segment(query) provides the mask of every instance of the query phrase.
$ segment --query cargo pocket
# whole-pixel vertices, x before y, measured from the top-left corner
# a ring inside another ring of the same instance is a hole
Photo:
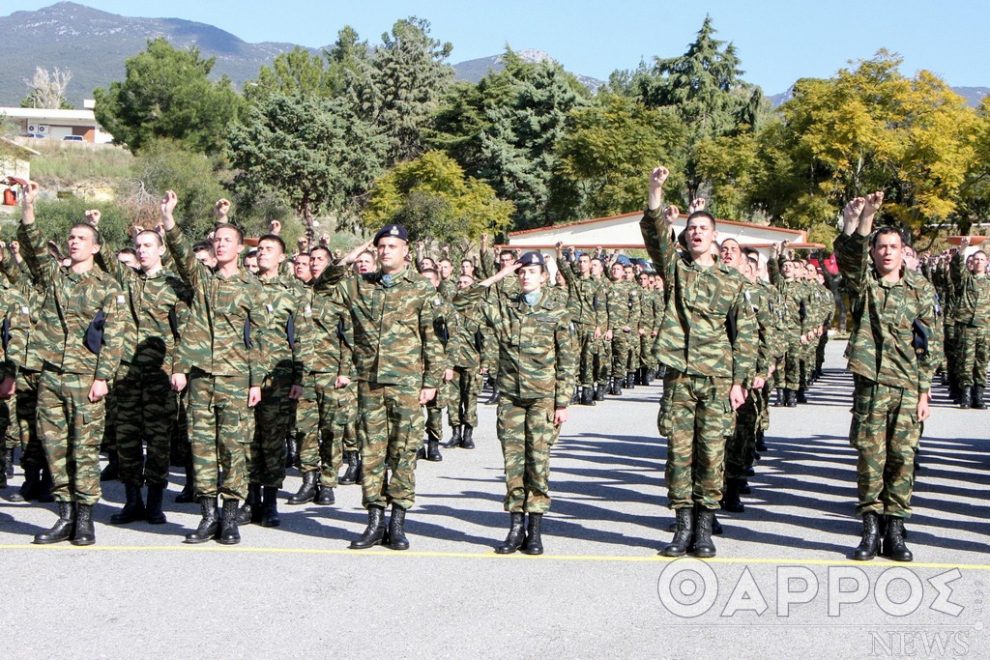
[[[99,416],[97,412],[89,408],[89,406],[103,406],[103,401],[93,404],[88,404],[82,409],[77,410],[76,415],[76,441],[79,446],[90,447],[99,447],[103,438],[103,425],[99,423]]]
[[[724,437],[729,437],[734,434],[736,419],[736,412],[732,407],[731,400],[727,399],[724,399],[722,404],[723,410],[722,422],[723,434]]]
[[[858,449],[864,428],[867,423],[871,407],[872,397],[867,395],[855,395],[852,410],[851,408],[852,418],[849,435],[849,441],[851,446]]]
[[[673,400],[677,385],[673,383],[665,383],[664,390],[658,415],[658,419],[657,423],[660,436],[667,438],[671,436],[673,429]]]

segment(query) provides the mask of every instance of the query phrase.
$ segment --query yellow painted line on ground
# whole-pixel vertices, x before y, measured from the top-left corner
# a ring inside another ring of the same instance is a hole
[[[298,555],[409,558],[429,558],[536,561],[623,563],[667,563],[678,559],[656,555],[638,556],[582,555],[558,555],[550,554],[534,557],[519,553],[508,555],[497,555],[493,552],[419,551],[393,551],[383,548],[361,551],[339,548],[274,548],[239,546],[224,547],[216,545],[133,546],[100,546],[78,547],[66,544],[38,545],[27,544],[0,544],[0,551],[13,550],[23,550],[35,552],[54,551],[83,552],[119,552],[226,553],[272,555]],[[865,568],[889,568],[893,566],[938,569],[953,569],[976,571],[990,571],[990,564],[971,564],[928,562],[894,562],[879,558],[870,562],[835,559],[725,557],[717,557],[703,561],[710,564],[741,565],[754,565],[855,566]]]

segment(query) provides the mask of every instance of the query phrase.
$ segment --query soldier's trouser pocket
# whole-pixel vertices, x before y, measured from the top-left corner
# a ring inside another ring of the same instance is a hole
[[[868,425],[869,417],[873,404],[875,385],[866,381],[862,381],[857,377],[853,396],[852,417],[849,435],[850,444],[855,448],[860,449],[869,430]]]

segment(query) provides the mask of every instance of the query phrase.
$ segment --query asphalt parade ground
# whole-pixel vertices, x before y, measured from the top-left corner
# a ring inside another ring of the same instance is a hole
[[[544,522],[544,557],[493,554],[507,529],[501,452],[495,435],[494,406],[481,406],[476,450],[444,449],[442,463],[419,462],[416,504],[406,518],[411,550],[348,550],[347,545],[367,523],[358,486],[338,487],[335,506],[287,506],[283,500],[300,486],[299,474],[291,469],[280,498],[281,528],[242,526],[240,546],[184,545],[180,541],[199,519],[196,505],[172,503],[184,477],[177,470],[166,498],[167,525],[110,526],[109,519],[125,499],[120,482],[104,483],[104,499],[95,509],[97,546],[32,546],[30,537],[55,522],[55,506],[11,503],[6,499],[21,481],[20,469],[0,498],[0,635],[4,658],[195,657],[524,657],[793,658],[812,654],[816,657],[990,657],[990,511],[990,411],[958,410],[937,387],[934,412],[924,431],[908,538],[915,562],[852,562],[845,557],[858,542],[860,523],[855,516],[855,455],[847,440],[852,383],[841,355],[843,342],[830,342],[825,376],[810,393],[808,405],[772,409],[771,427],[742,514],[718,515],[726,531],[714,539],[719,553],[714,560],[666,559],[656,553],[671,538],[663,478],[665,445],[655,429],[661,387],[640,387],[591,408],[574,406],[551,459],[552,510]]]

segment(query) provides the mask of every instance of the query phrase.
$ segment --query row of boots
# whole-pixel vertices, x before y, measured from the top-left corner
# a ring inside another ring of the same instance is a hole
[[[986,405],[984,399],[984,385],[974,385],[969,387],[965,386],[960,386],[958,390],[958,395],[954,397],[961,409],[985,409]]]
[[[473,438],[473,427],[467,424],[457,425],[452,428],[452,434],[450,440],[444,444],[444,448],[455,448],[474,449],[475,445]]]
[[[92,516],[92,505],[72,502],[58,501],[59,518],[50,530],[35,535],[33,542],[37,544],[51,544],[69,540],[73,545],[82,546],[87,546],[95,543],[95,533]]]

